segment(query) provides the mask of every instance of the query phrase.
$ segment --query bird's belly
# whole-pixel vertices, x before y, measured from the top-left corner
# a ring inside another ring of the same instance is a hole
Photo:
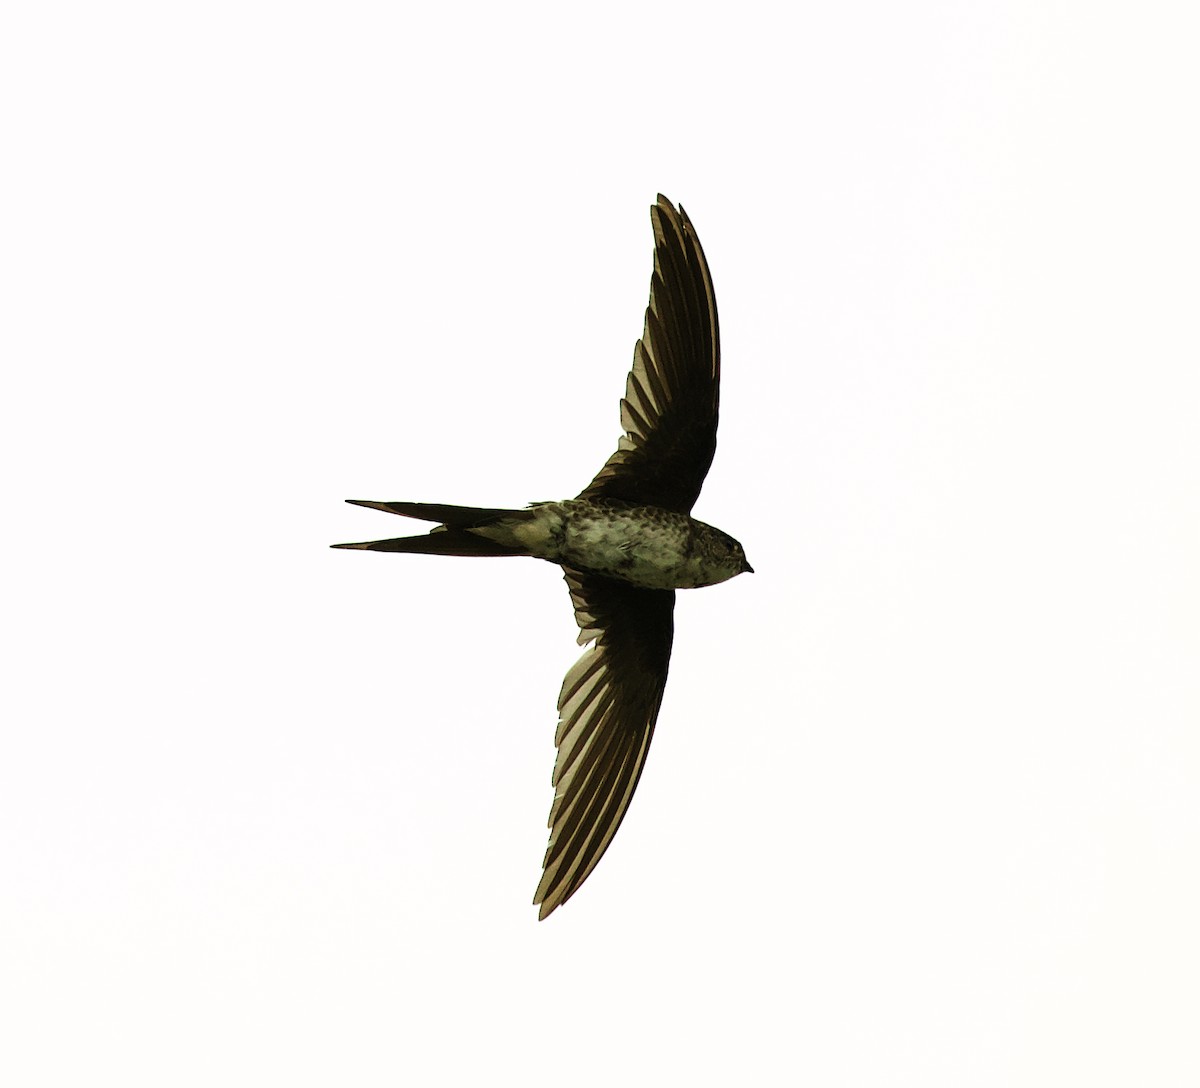
[[[557,561],[569,566],[609,576],[644,588],[663,589],[687,588],[699,584],[699,575],[691,558],[688,519],[682,515],[646,508],[616,510],[601,508],[593,510],[572,510],[566,518]]]

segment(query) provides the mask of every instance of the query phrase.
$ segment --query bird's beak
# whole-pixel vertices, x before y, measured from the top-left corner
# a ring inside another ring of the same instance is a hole
[[[749,563],[749,562],[744,560],[743,572],[750,573],[754,573],[753,567]]]

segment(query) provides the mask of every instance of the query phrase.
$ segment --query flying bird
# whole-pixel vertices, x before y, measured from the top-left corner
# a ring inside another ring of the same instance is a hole
[[[560,694],[549,843],[534,900],[543,919],[580,889],[605,852],[625,814],[642,771],[663,697],[672,645],[675,590],[717,584],[752,570],[741,545],[727,534],[689,516],[715,453],[718,416],[720,360],[717,306],[708,266],[696,232],[682,206],[677,210],[661,193],[650,210],[656,249],[649,302],[621,407],[622,436],[615,452],[576,499],[537,503],[523,510],[408,502],[347,501],[353,504],[439,524],[426,534],[332,546],[369,551],[469,556],[534,556],[562,566],[585,652],[567,674]]]

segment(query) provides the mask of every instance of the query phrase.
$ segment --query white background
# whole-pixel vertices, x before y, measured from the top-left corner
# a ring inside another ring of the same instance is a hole
[[[958,1086],[1200,1084],[1200,669],[1200,365],[1196,35],[1188,4],[1003,3],[684,5],[12,4],[0,29],[3,130],[3,726],[0,774],[0,1080],[9,1085],[781,1084]],[[548,564],[341,553],[325,546],[421,528],[341,503],[346,496],[515,506],[578,492],[616,445],[619,400],[646,301],[653,247],[647,210],[659,190],[686,206],[708,251],[720,303],[725,368],[719,453],[695,513],[741,539],[758,573],[679,599],[672,676],[641,788],[613,847],[578,896],[541,925],[530,903],[545,846],[556,695],[578,648],[565,585]]]

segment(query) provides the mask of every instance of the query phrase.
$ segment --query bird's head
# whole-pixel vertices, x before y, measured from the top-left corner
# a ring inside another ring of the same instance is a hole
[[[729,535],[710,526],[694,523],[703,527],[697,538],[700,579],[696,585],[712,585],[732,578],[741,573],[753,573],[753,568],[747,559],[742,545]]]

